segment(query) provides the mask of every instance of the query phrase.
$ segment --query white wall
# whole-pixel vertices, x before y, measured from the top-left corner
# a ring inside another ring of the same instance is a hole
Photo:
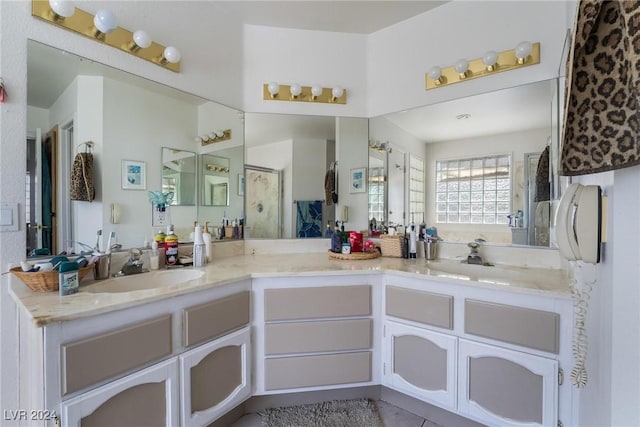
[[[469,158],[475,156],[486,156],[506,154],[512,155],[512,212],[523,208],[523,165],[525,153],[539,153],[544,149],[549,133],[549,129],[536,129],[524,132],[509,133],[445,142],[426,144],[425,166],[426,174],[426,222],[429,227],[434,226],[438,227],[438,234],[447,241],[454,242],[467,242],[479,237],[483,238],[490,243],[511,243],[511,230],[505,225],[450,224],[436,223],[435,204],[435,165],[436,161],[448,160],[460,158]]]
[[[563,1],[474,1],[454,0],[427,12],[372,34],[367,41],[367,97],[369,117],[471,95],[557,77],[558,67],[567,26],[567,7]],[[524,40],[541,43],[541,64],[428,91],[425,90],[425,73],[434,65],[445,67],[453,65],[459,58],[478,59],[488,50],[502,51],[511,49]]]
[[[195,143],[193,139],[197,128],[197,106],[149,91],[145,89],[110,79],[105,79],[104,88],[104,114],[102,173],[103,181],[111,183],[102,187],[102,221],[103,237],[111,231],[116,231],[117,241],[126,248],[142,246],[146,237],[150,240],[153,235],[152,218],[152,207],[147,195],[147,191],[161,191],[161,148],[166,147],[194,151]],[[121,180],[122,160],[133,160],[146,162],[146,191],[126,190],[121,188]],[[172,223],[176,225],[176,234],[187,239],[190,227],[196,219],[196,206],[170,206],[170,216]],[[121,218],[119,224],[109,224],[109,205],[117,202],[121,207]],[[94,236],[96,230],[90,230]]]
[[[368,71],[366,67],[366,35],[289,29],[247,25],[244,32],[244,95],[243,99],[244,109],[249,112],[259,112],[335,116],[366,116],[367,108],[366,76]],[[287,102],[263,100],[263,84],[273,81],[287,85],[298,83],[305,86],[317,84],[327,88],[341,86],[347,90],[347,105],[335,104],[300,102]]]
[[[36,130],[38,127],[44,132],[46,132],[50,122],[49,115],[49,110],[47,109],[29,106],[28,107],[27,134],[31,136],[35,136]]]

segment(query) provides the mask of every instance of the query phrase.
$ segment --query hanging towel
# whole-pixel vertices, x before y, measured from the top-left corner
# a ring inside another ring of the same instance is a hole
[[[93,185],[93,157],[92,153],[85,152],[76,154],[72,167],[71,176],[70,196],[71,200],[86,201],[92,202],[95,197],[95,189]]]
[[[560,174],[572,176],[612,170],[640,164],[640,111],[638,99],[640,95],[640,40],[638,35],[640,31],[640,1],[628,1],[580,0],[573,35],[573,45],[567,62],[566,99],[563,141],[560,162]]]
[[[315,201],[297,201],[296,204],[297,211],[296,234],[298,238],[322,237],[322,218],[323,204],[321,200]]]
[[[541,154],[539,158],[536,172],[535,185],[535,194],[534,201],[537,202],[546,201],[550,200],[549,164],[549,146],[547,146]]]
[[[325,175],[324,187],[325,191],[325,201],[328,206],[332,204],[337,202],[337,195],[335,191],[336,187],[336,180],[335,171],[332,165],[327,171]],[[335,195],[335,201],[334,198],[334,193]]]

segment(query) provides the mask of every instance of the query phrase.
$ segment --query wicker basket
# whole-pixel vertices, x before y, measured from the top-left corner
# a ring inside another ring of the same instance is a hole
[[[402,257],[403,236],[390,236],[385,234],[380,236],[380,245],[382,256],[387,257]]]
[[[24,282],[26,286],[35,292],[40,292],[57,291],[59,288],[59,274],[57,271],[37,272],[26,272],[22,271],[21,267],[14,267],[10,271]],[[85,276],[95,267],[92,265],[79,269],[78,274],[79,281]]]

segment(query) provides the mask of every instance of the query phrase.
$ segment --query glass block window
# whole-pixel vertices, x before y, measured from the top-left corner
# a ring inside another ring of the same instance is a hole
[[[368,202],[368,220],[375,218],[378,223],[385,221],[385,209],[384,205],[385,195],[385,183],[384,168],[380,167],[380,168],[369,168],[368,189],[369,187],[368,194],[369,199]]]
[[[510,156],[506,155],[444,161],[436,161],[436,223],[492,224],[508,224],[507,216],[511,210],[511,167]]]
[[[425,214],[425,177],[424,160],[410,153],[409,158],[409,220],[417,224],[421,223],[423,221]]]

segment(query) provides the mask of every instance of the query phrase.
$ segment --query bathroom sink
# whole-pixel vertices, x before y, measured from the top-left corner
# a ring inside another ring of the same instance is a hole
[[[480,282],[504,285],[509,285],[515,283],[525,283],[539,287],[544,285],[550,281],[565,280],[564,272],[557,270],[536,269],[508,266],[478,265],[459,262],[444,262],[437,261],[433,262],[429,262],[427,266],[434,275],[448,275],[456,277]]]
[[[114,278],[88,285],[80,288],[81,291],[93,293],[114,293],[153,289],[175,285],[197,279],[203,276],[204,272],[200,270],[186,269],[181,269],[177,270],[169,270],[144,273]]]

